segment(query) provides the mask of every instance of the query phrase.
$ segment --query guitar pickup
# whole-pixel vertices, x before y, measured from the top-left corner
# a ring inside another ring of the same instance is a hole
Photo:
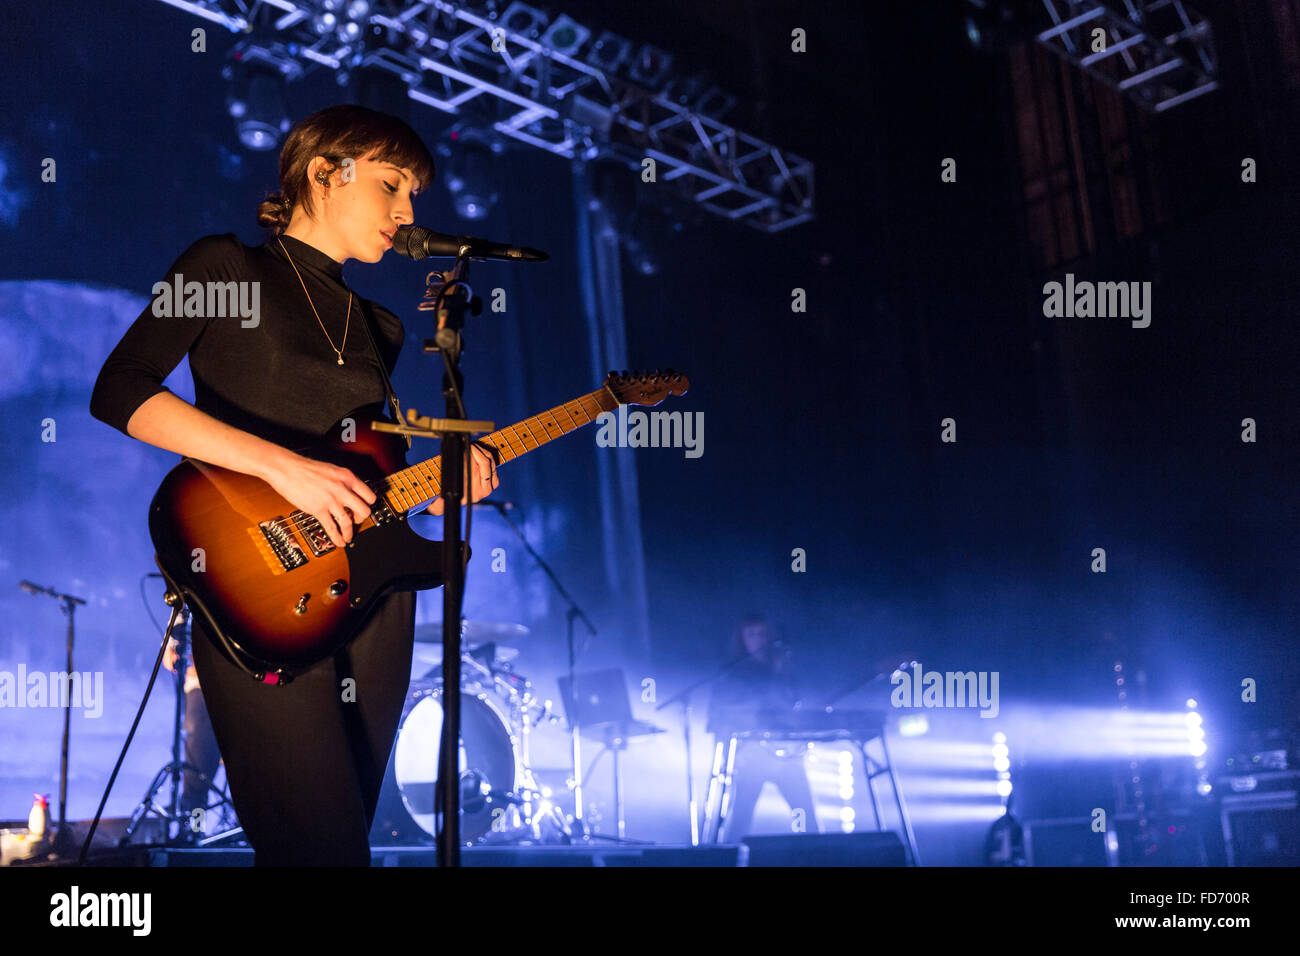
[[[312,517],[302,512],[295,512],[293,516],[296,525],[315,557],[319,557],[335,548],[324,528]]]
[[[283,515],[276,518],[262,522],[258,526],[272,551],[275,557],[286,571],[299,567],[307,563],[307,558],[285,526]]]
[[[315,557],[320,557],[336,548],[323,527],[314,518],[302,512],[294,512],[291,517],[295,526]],[[395,514],[385,504],[371,510],[371,515],[376,525],[382,525],[397,519]],[[303,557],[299,564],[308,560]]]

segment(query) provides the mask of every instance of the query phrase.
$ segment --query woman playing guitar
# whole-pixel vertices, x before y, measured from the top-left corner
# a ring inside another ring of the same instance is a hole
[[[394,230],[412,222],[412,197],[431,182],[435,168],[429,150],[409,126],[393,116],[345,104],[322,110],[297,124],[286,139],[279,158],[280,191],[258,206],[258,222],[273,233],[270,241],[249,248],[231,234],[206,236],[185,250],[163,277],[167,285],[238,283],[242,301],[256,303],[255,316],[208,314],[212,295],[159,309],[157,300],[140,314],[105,361],[92,394],[91,414],[131,437],[192,459],[260,478],[297,509],[316,520],[335,547],[344,548],[377,499],[375,493],[349,469],[298,454],[301,435],[326,437],[353,409],[386,404],[387,382],[404,340],[403,324],[391,311],[354,295],[343,281],[342,266],[349,258],[374,263],[391,247]],[[218,650],[199,615],[194,616],[194,661],[226,767],[232,798],[258,865],[370,865],[368,835],[408,684],[414,625],[414,594],[397,590],[383,597],[357,636],[341,650],[277,686],[253,680]],[[475,445],[468,497],[478,501],[498,486],[493,457]],[[165,388],[162,382],[187,353],[197,399],[190,405]],[[428,510],[441,514],[440,498]]]

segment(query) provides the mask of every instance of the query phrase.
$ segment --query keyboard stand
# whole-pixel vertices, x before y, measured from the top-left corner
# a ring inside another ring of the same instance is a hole
[[[740,742],[748,739],[789,740],[793,742],[821,742],[844,741],[852,743],[863,756],[863,768],[877,832],[885,830],[876,780],[887,776],[902,826],[904,841],[911,865],[919,866],[915,836],[909,815],[895,774],[882,727],[874,730],[803,736],[795,734],[758,734],[739,732],[717,737],[709,785],[705,803],[704,842],[718,844],[730,809],[736,753]],[[872,741],[879,741],[880,760],[873,756],[869,748]]]

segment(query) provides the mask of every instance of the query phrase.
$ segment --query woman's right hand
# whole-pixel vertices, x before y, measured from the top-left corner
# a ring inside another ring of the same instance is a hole
[[[376,499],[376,494],[347,468],[308,458],[287,450],[267,467],[262,477],[278,493],[298,509],[315,517],[336,547],[342,547],[352,540],[354,526],[370,515],[370,506]]]

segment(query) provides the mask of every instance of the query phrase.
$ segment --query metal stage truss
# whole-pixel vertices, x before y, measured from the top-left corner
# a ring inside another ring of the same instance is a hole
[[[672,184],[682,198],[716,215],[773,233],[814,218],[813,163],[744,132],[722,120],[735,99],[698,76],[674,71],[672,53],[604,31],[597,32],[569,18],[514,1],[498,14],[479,4],[460,4],[434,0],[157,0],[243,35],[233,52],[240,60],[273,67],[288,83],[318,69],[333,70],[344,83],[350,71],[367,68],[385,71],[403,84],[410,99],[455,116],[478,100],[498,134],[563,157],[587,159],[611,158],[637,169],[647,157],[655,160],[657,181]]]
[[[1218,89],[1218,69],[1210,21],[1179,0],[1041,0],[1053,25],[1035,34],[1037,42],[1064,59],[1122,93],[1144,109],[1158,113]],[[1097,29],[1104,31],[1104,43],[1093,42]]]

